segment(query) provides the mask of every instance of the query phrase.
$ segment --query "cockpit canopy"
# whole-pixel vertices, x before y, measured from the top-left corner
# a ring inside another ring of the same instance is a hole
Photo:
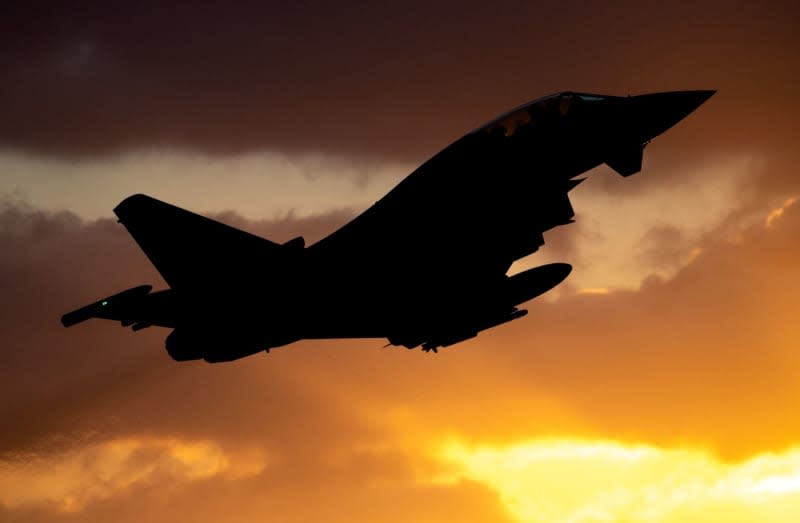
[[[477,129],[473,133],[482,131],[490,134],[502,129],[504,136],[512,136],[519,127],[528,125],[534,122],[537,118],[542,117],[548,118],[565,116],[573,112],[576,107],[586,104],[595,104],[618,97],[587,93],[579,93],[567,91],[536,99],[511,110]]]

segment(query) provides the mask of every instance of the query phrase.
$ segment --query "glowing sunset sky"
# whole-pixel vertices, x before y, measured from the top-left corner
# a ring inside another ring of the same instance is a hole
[[[800,9],[793,3],[715,2],[594,6],[582,3],[408,3],[402,6],[305,2],[279,7],[257,2],[233,9],[195,3],[182,5],[4,7],[0,19],[0,347],[0,521],[485,522],[791,522],[800,514],[800,295],[800,102]],[[133,285],[165,283],[110,212],[122,198],[140,191],[281,242],[302,233],[309,242],[321,238],[371,204],[428,157],[486,120],[529,99],[564,89],[622,95],[681,89],[718,89],[703,107],[647,147],[643,173],[625,180],[603,166],[571,194],[577,223],[545,233],[546,246],[518,267],[563,260],[575,266],[567,282],[528,306],[529,316],[434,354],[381,348],[383,340],[304,342],[223,365],[172,362],[162,346],[166,331],[153,328],[136,333],[99,320],[65,331],[57,320],[67,310]]]

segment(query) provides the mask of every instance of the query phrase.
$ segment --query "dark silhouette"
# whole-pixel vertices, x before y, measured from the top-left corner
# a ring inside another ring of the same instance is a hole
[[[113,210],[171,287],[154,293],[148,285],[135,287],[62,316],[62,324],[69,326],[93,317],[115,320],[136,330],[155,325],[175,329],[166,339],[166,349],[175,360],[228,361],[304,339],[387,337],[390,344],[431,351],[476,336],[479,332],[523,316],[527,311],[516,307],[554,287],[566,278],[572,267],[564,262],[541,266],[510,277],[505,275],[513,261],[535,252],[544,242],[543,231],[571,222],[574,214],[567,193],[583,180],[578,175],[605,162],[624,177],[640,171],[644,146],[700,106],[715,91],[684,91],[621,97],[565,92],[538,99],[513,110],[457,140],[418,168],[373,206],[334,233],[307,248],[301,236],[281,245],[143,195],[129,196]]]

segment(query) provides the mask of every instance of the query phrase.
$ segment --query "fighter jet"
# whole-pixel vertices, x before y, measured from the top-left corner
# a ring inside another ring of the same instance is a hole
[[[139,285],[63,315],[61,322],[68,327],[93,317],[114,320],[138,330],[153,326],[173,329],[166,339],[166,351],[176,360],[230,361],[304,339],[385,338],[389,345],[433,351],[475,337],[480,332],[524,316],[528,312],[519,306],[561,283],[572,270],[568,263],[552,263],[507,276],[512,263],[537,251],[544,243],[543,232],[573,221],[574,212],[567,194],[582,181],[581,174],[604,163],[624,177],[640,172],[644,146],[704,103],[715,91],[680,91],[621,97],[567,91],[540,98],[512,110],[461,137],[415,170],[370,208],[322,240],[307,247],[302,236],[279,244],[141,194],[124,199],[113,211],[170,287],[153,293],[151,285]]]

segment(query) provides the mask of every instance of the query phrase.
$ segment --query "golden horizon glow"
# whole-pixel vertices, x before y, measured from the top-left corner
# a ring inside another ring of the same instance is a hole
[[[453,464],[455,470],[442,482],[449,483],[468,480],[485,484],[497,492],[508,513],[519,523],[551,522],[638,521],[662,522],[727,521],[790,522],[800,513],[800,446],[777,453],[761,453],[739,463],[725,463],[708,451],[695,448],[664,448],[643,444],[627,444],[611,440],[595,440],[554,438],[524,441],[504,446],[469,446],[455,440],[441,447],[440,456]]]

